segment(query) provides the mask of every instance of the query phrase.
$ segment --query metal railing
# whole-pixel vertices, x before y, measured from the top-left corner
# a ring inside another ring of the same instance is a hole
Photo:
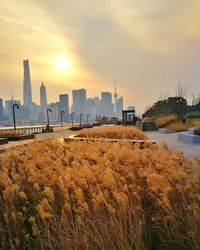
[[[19,127],[21,126],[16,127],[15,131],[13,127],[7,128],[9,127],[3,128],[2,129],[1,127],[0,132],[5,132],[5,133],[9,132],[13,132],[14,131],[19,133],[30,134],[38,134],[43,133],[43,129],[47,128],[46,127],[46,125],[38,125],[34,126],[25,126]],[[69,129],[72,126],[68,124],[63,124],[63,126],[62,127],[59,123],[59,125],[51,125],[49,126],[53,128],[53,132],[65,130]]]

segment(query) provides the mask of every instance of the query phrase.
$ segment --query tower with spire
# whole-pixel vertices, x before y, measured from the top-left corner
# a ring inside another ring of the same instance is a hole
[[[116,83],[116,79],[115,81],[115,85],[113,97],[114,97],[114,113],[116,117],[117,114],[117,103],[118,97]]]
[[[43,82],[42,83],[40,87],[40,104],[42,109],[45,109],[47,106],[47,101],[46,88]]]

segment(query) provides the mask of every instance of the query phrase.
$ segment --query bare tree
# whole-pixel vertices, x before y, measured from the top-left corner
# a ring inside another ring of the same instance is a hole
[[[196,105],[200,103],[200,91],[198,94],[194,94],[194,93],[191,95],[192,105]]]
[[[165,90],[165,91],[160,92],[157,97],[159,99],[157,100],[162,100],[163,101],[169,98],[170,96],[170,91],[169,90]]]
[[[191,85],[189,84],[184,84],[184,85],[179,81],[177,85],[175,90],[175,94],[177,97],[181,97],[185,99],[187,98],[189,90]]]

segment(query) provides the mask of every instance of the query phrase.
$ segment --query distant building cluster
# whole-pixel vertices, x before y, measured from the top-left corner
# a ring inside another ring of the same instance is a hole
[[[32,90],[29,63],[28,59],[23,61],[24,76],[23,77],[23,104],[21,104],[20,100],[16,100],[12,97],[10,100],[6,100],[3,106],[3,101],[0,97],[0,121],[12,121],[13,115],[13,105],[18,103],[19,108],[16,112],[16,117],[22,124],[28,122],[36,123],[40,122],[41,123],[46,121],[47,117],[47,111],[48,107],[52,111],[50,115],[51,122],[57,123],[61,117],[61,110],[63,114],[63,122],[70,122],[71,118],[72,111],[77,122],[82,113],[83,120],[87,120],[94,121],[100,116],[109,118],[114,117],[118,119],[122,119],[123,102],[123,98],[122,96],[118,98],[117,90],[115,84],[115,91],[113,95],[114,103],[112,100],[112,93],[108,92],[102,92],[100,97],[87,98],[86,89],[82,89],[72,90],[72,105],[70,110],[69,103],[69,98],[68,94],[60,94],[58,102],[54,103],[48,103],[47,98],[47,91],[43,81],[40,87],[40,103],[38,106],[32,99]]]

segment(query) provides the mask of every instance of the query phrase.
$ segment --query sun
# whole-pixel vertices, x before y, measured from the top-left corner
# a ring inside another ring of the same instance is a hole
[[[59,56],[55,58],[54,61],[54,65],[57,70],[64,72],[66,72],[70,70],[71,64],[70,60],[66,57],[62,56]]]

